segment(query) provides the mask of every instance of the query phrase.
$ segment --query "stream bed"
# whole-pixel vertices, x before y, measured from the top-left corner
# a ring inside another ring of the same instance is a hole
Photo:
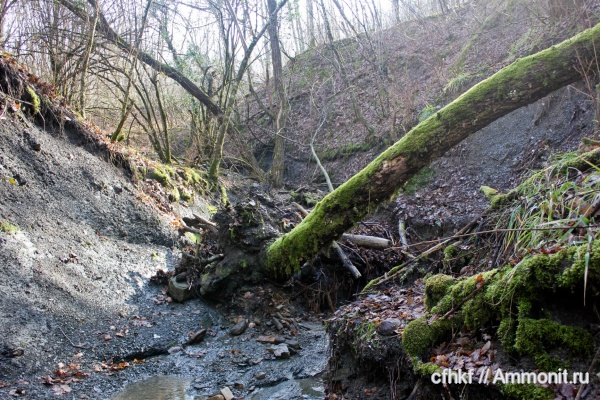
[[[302,318],[290,318],[296,330],[277,330],[269,318],[269,313],[260,312],[260,317],[253,315],[245,315],[238,317],[253,321],[241,335],[232,335],[230,331],[233,324],[224,316],[224,312],[199,299],[195,299],[184,303],[172,303],[158,304],[147,302],[149,314],[137,317],[132,321],[149,321],[141,327],[130,324],[128,336],[123,339],[123,353],[111,355],[114,361],[125,360],[131,365],[127,369],[112,376],[120,383],[121,389],[112,399],[117,400],[203,400],[229,389],[235,397],[257,400],[276,399],[323,399],[324,391],[321,376],[326,367],[328,347],[324,324],[319,320],[304,313]],[[274,344],[265,342],[265,338],[276,338],[295,347],[288,358],[276,358],[272,351]],[[207,329],[206,336],[201,342],[193,345],[185,345],[190,333],[200,329]],[[280,306],[278,313],[285,312],[285,306]],[[154,299],[151,289],[147,300]]]

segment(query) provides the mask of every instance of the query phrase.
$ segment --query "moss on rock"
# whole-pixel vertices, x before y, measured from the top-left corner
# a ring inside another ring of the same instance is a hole
[[[181,199],[181,195],[179,190],[176,186],[169,190],[169,201],[173,202],[177,202]]]
[[[594,338],[589,332],[579,328],[563,325],[552,320],[544,319],[540,319],[522,318],[519,322],[516,331],[514,348],[521,354],[537,356],[544,355],[549,348],[559,348],[568,350],[571,355],[591,355],[594,348]]]
[[[156,166],[148,170],[148,172],[147,177],[151,179],[155,180],[160,183],[163,187],[167,187],[168,186],[170,182],[168,174],[166,173],[164,169],[158,166]]]
[[[561,365],[548,352],[553,349],[566,349],[572,355],[589,356],[595,345],[590,333],[580,328],[563,325],[552,320],[551,315],[542,313],[540,305],[552,298],[556,292],[582,285],[587,261],[587,273],[597,277],[600,267],[600,244],[595,241],[588,245],[569,247],[551,255],[539,254],[525,258],[519,264],[456,280],[446,275],[435,275],[426,280],[425,301],[429,312],[424,316],[408,324],[403,335],[403,345],[411,356],[425,356],[432,347],[450,333],[452,329],[459,329],[464,326],[473,331],[499,321],[498,335],[506,351],[515,351],[522,356],[531,356],[541,370],[552,370]],[[433,316],[443,315],[452,310],[451,320]]]
[[[426,315],[409,323],[404,330],[402,337],[402,344],[407,353],[412,356],[421,357],[427,355],[431,347],[451,332],[454,325],[454,320],[440,319],[429,321]]]
[[[536,386],[532,384],[501,384],[503,385],[498,385],[500,392],[508,398],[522,400],[550,400],[555,398],[554,389],[547,387]]]
[[[427,308],[429,310],[438,304],[438,303],[444,296],[449,288],[455,283],[455,279],[451,276],[442,274],[432,276],[425,281],[425,297],[424,301]]]
[[[12,224],[8,221],[3,219],[4,220],[0,220],[0,232],[9,234],[13,234],[17,232],[18,232],[18,226]]]
[[[193,199],[193,192],[185,188],[180,187],[179,190],[181,198],[181,200],[188,202],[192,201]]]
[[[492,188],[488,186],[480,186],[480,190],[487,198],[490,202],[492,210],[493,209],[497,208],[505,204],[509,201],[509,196],[505,194],[499,193],[498,190]]]
[[[30,113],[32,115],[37,115],[40,111],[41,102],[40,98],[32,87],[28,85],[25,89],[25,93],[23,95],[22,99],[28,103],[29,103],[26,108]]]

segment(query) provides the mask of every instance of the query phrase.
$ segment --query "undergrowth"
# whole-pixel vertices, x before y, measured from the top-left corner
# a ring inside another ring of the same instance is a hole
[[[443,266],[448,274],[468,271],[467,277],[456,278],[451,275],[434,275],[426,279],[426,315],[408,324],[402,338],[404,347],[411,356],[426,360],[435,345],[451,338],[454,332],[466,329],[473,332],[482,329],[493,329],[505,352],[517,357],[529,357],[541,371],[553,371],[566,367],[574,360],[582,360],[594,354],[594,338],[585,325],[598,322],[591,310],[597,306],[600,292],[600,241],[598,220],[600,213],[600,173],[598,149],[586,154],[571,153],[559,157],[546,169],[534,173],[517,188],[505,195],[487,188],[485,193],[492,199],[492,205],[473,234],[463,234],[444,248]],[[571,304],[569,313],[577,316],[566,319],[561,311],[565,304]],[[557,358],[556,351],[565,353]]]

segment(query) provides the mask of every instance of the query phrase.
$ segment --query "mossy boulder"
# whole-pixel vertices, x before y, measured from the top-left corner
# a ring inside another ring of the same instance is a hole
[[[506,351],[533,358],[539,368],[543,370],[553,370],[562,365],[549,353],[554,349],[563,349],[573,356],[589,356],[594,347],[594,340],[589,332],[578,327],[565,325],[555,321],[550,312],[544,310],[544,306],[557,301],[556,293],[572,294],[574,289],[583,285],[584,275],[587,271],[588,285],[595,285],[600,275],[600,243],[594,241],[589,244],[569,247],[550,255],[538,254],[527,257],[515,266],[507,266],[470,277],[455,280],[447,275],[434,275],[426,280],[425,299],[428,312],[422,317],[408,324],[403,335],[403,345],[411,356],[426,357],[431,348],[450,335],[452,331],[465,327],[471,331],[499,324],[497,333]],[[448,319],[442,317],[448,313]]]
[[[409,323],[405,329],[402,336],[402,344],[405,350],[409,355],[421,358],[427,355],[430,351],[431,347],[444,338],[448,337],[454,325],[453,321],[446,319],[429,320],[426,315]]]
[[[540,319],[522,318],[519,322],[516,331],[514,348],[521,354],[526,355],[532,355],[538,360],[544,360],[548,349],[555,348],[559,348],[568,351],[570,356],[588,356],[593,353],[594,345],[594,337],[587,331],[576,327],[563,325],[552,320],[544,319]],[[538,367],[542,367],[538,361]]]

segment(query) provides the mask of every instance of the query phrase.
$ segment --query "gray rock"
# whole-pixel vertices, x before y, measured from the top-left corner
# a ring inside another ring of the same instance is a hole
[[[292,348],[295,350],[300,350],[301,348],[299,341],[295,340],[286,340],[285,343],[288,347]]]
[[[399,319],[395,318],[390,318],[381,322],[379,326],[377,327],[377,331],[380,335],[387,336],[395,334],[395,330],[400,326],[401,322]]]
[[[236,336],[240,335],[244,333],[248,326],[247,320],[243,319],[232,327],[229,332],[231,335]]]
[[[187,276],[184,274],[180,274],[170,278],[169,281],[169,292],[172,298],[179,302],[185,302],[193,297],[193,293],[187,281]]]
[[[263,371],[256,374],[255,378],[258,380],[261,380],[266,378],[266,372]]]
[[[268,349],[268,351],[270,351],[276,358],[281,359],[286,359],[290,358],[290,351],[286,344],[280,344]]]
[[[203,328],[192,335],[191,336],[187,343],[187,344],[191,345],[196,344],[202,342],[205,337],[207,333],[207,329]]]

